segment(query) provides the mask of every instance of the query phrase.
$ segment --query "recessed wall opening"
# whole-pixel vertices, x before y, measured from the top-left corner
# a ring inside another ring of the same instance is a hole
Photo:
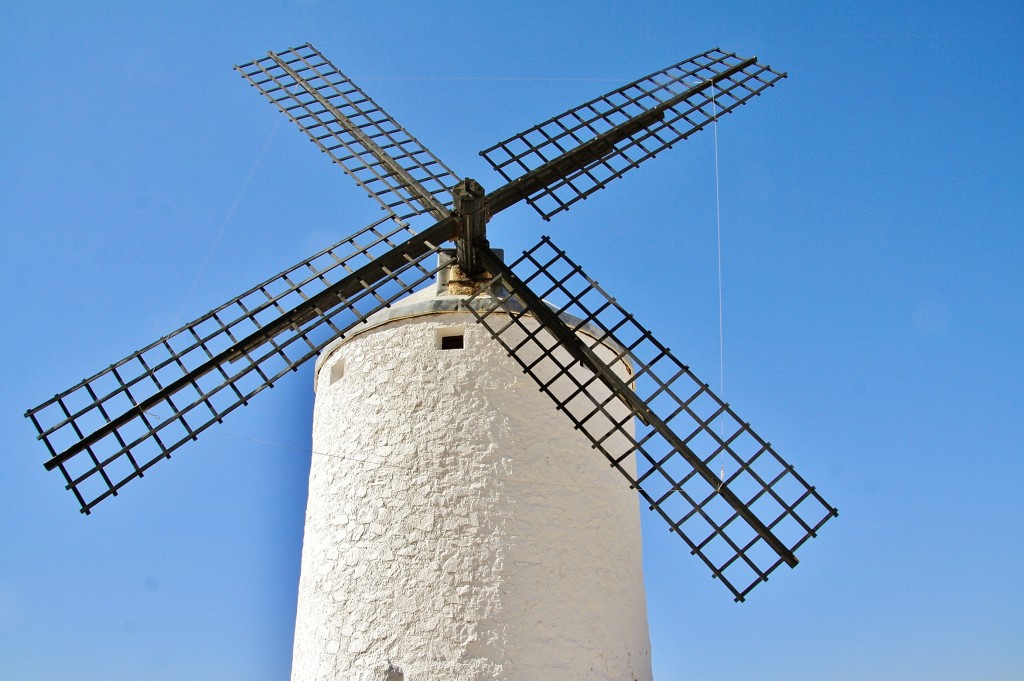
[[[338,381],[344,376],[345,364],[344,358],[340,358],[330,367],[329,384],[332,385]]]
[[[460,326],[455,328],[439,329],[437,333],[435,348],[443,350],[455,350],[464,348],[464,330]]]
[[[447,350],[456,349],[464,349],[464,339],[463,335],[454,335],[452,336],[446,336],[441,338],[441,349]]]

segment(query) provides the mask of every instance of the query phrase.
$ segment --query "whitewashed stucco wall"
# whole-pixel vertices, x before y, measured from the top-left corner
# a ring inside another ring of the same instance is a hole
[[[318,365],[312,460],[293,661],[292,681],[388,680],[421,681],[548,681],[555,679],[651,681],[650,652],[642,576],[637,496],[583,437],[469,315],[463,311],[391,321],[361,333],[328,350]],[[438,330],[464,327],[465,349],[438,350]]]

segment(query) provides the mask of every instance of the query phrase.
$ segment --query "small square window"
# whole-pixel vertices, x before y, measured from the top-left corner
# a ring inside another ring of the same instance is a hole
[[[460,334],[460,335],[445,336],[441,338],[441,350],[464,349],[464,336]]]
[[[345,368],[345,363],[344,358],[340,358],[331,366],[330,373],[329,384],[332,385],[338,381],[344,376]]]
[[[437,330],[436,335],[435,349],[448,350],[462,349],[465,347],[464,342],[464,329],[461,327],[450,327]]]

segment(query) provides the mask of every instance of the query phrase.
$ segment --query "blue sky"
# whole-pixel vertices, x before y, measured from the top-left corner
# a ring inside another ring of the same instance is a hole
[[[45,460],[23,411],[375,218],[378,209],[230,69],[270,50],[311,41],[453,169],[494,189],[498,180],[476,153],[503,138],[635,78],[714,46],[758,57],[791,77],[721,123],[719,130],[724,288],[725,396],[737,410],[839,508],[842,515],[801,551],[800,567],[779,572],[738,606],[652,515],[645,525],[645,563],[656,680],[1019,679],[1024,672],[1024,531],[1024,388],[1024,95],[1019,91],[1024,8],[1013,2],[943,3],[846,2],[697,4],[670,2],[380,4],[308,2],[13,3],[0,8],[4,105],[0,111],[0,228],[6,308],[0,418],[7,442],[0,500],[0,679],[282,679],[288,674],[309,452],[311,374],[299,372],[85,519]],[[515,254],[548,233],[696,372],[717,385],[719,340],[712,137],[702,133],[546,224],[525,208],[507,211],[488,228],[492,243]]]

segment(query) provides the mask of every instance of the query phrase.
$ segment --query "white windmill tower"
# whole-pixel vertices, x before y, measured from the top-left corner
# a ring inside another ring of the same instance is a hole
[[[484,231],[489,218],[524,199],[547,219],[775,84],[785,74],[717,49],[687,59],[551,119],[482,152],[507,183],[489,194],[474,180],[461,180],[309,44],[235,67],[384,207],[385,217],[27,412],[49,450],[47,469],[60,469],[84,513],[292,370],[317,356],[314,442],[292,679],[620,679],[646,681],[651,675],[640,558],[636,492],[740,600],[782,563],[796,566],[795,550],[837,513],[774,450],[546,237],[509,266],[490,248]],[[730,474],[722,480],[713,471],[726,461]]]
[[[525,679],[564,678],[651,679],[650,654],[640,555],[639,510],[635,494],[545,397],[464,308],[467,296],[450,294],[444,281],[383,310],[348,337],[330,344],[317,362],[313,447],[293,662],[294,679],[359,679],[394,666],[409,679]],[[622,420],[630,414],[620,403],[614,411]],[[610,361],[616,349],[601,352]]]

